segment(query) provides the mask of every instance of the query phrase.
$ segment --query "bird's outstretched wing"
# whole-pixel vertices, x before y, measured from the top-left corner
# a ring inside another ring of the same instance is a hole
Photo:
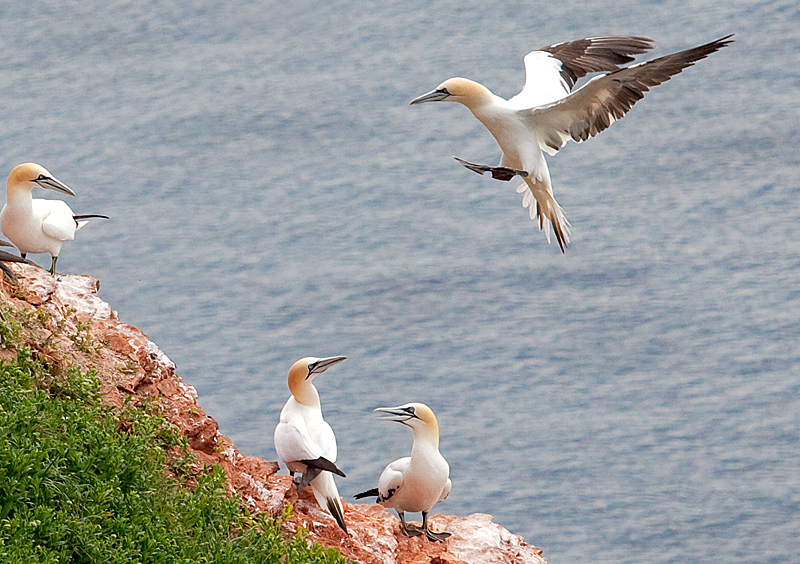
[[[568,84],[571,90],[577,80],[587,74],[597,72],[607,72],[618,70],[621,65],[629,63],[635,59],[632,55],[642,54],[655,47],[653,40],[644,37],[628,36],[607,36],[582,39],[541,47],[538,51],[549,53],[561,62],[561,76]]]
[[[634,60],[633,55],[644,53],[655,46],[654,42],[647,38],[631,36],[608,36],[589,38],[549,45],[533,51],[524,57],[526,76],[525,85],[520,93],[508,101],[517,109],[530,108],[554,102],[569,94],[578,79],[589,73],[614,71],[620,69],[619,65],[628,63]]]
[[[610,124],[624,116],[630,109],[651,87],[661,84],[688,67],[732,42],[730,35],[704,45],[668,55],[643,63],[620,69],[595,78],[563,99],[543,107],[520,111],[535,132],[541,148],[552,156],[570,139],[581,142],[608,128]]]

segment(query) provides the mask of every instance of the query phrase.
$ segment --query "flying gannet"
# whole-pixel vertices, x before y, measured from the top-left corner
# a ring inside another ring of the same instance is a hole
[[[479,83],[460,77],[448,79],[432,91],[412,100],[410,104],[437,101],[454,101],[465,105],[496,139],[502,151],[502,156],[498,167],[475,164],[456,158],[462,165],[480,174],[490,172],[494,178],[507,181],[518,175],[525,181],[516,191],[523,194],[523,206],[528,207],[531,219],[536,219],[550,242],[549,220],[563,253],[569,242],[569,223],[553,195],[550,176],[543,152],[553,156],[570,139],[580,143],[604,130],[626,113],[652,87],[658,85],[733,41],[729,35],[710,43],[628,67],[618,66],[633,61],[633,55],[644,53],[655,46],[653,41],[644,37],[621,36],[595,37],[550,45],[531,52],[524,57],[526,77],[522,91],[507,101]],[[593,72],[604,72],[576,90],[572,90],[578,79]]]
[[[330,367],[347,358],[343,356],[324,358],[304,358],[294,363],[289,372],[288,385],[292,395],[286,403],[280,415],[280,421],[275,430],[274,443],[279,458],[288,468],[299,491],[310,484],[315,497],[321,507],[331,514],[341,529],[347,532],[342,505],[332,473],[345,477],[344,473],[336,467],[337,449],[336,438],[330,426],[323,418],[318,392],[312,382],[314,378]]]
[[[106,216],[93,214],[75,215],[65,202],[58,200],[32,199],[32,189],[37,186],[75,196],[71,189],[51,175],[46,169],[34,162],[17,165],[10,173],[7,182],[7,202],[0,213],[0,226],[3,232],[19,250],[24,259],[28,253],[50,253],[52,257],[50,273],[55,274],[56,261],[64,241],[73,240],[76,231],[87,223],[86,219],[94,217],[108,219]]]
[[[394,508],[400,518],[402,530],[409,537],[424,534],[432,541],[443,541],[451,535],[446,532],[435,533],[428,528],[428,513],[435,503],[443,501],[450,493],[449,465],[439,451],[439,432],[436,417],[429,407],[421,403],[410,403],[402,406],[390,408],[379,408],[374,411],[388,414],[382,420],[399,422],[410,427],[413,431],[414,441],[410,457],[401,458],[389,464],[382,473],[378,482],[378,487],[355,495],[356,499],[377,496],[377,503],[387,508]],[[404,512],[422,512],[422,528],[406,523]]]

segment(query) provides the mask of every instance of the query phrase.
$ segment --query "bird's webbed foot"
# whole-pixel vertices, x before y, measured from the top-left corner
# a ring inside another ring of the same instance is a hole
[[[452,535],[450,533],[446,532],[442,532],[436,533],[428,529],[424,531],[428,539],[435,542],[443,542]]]
[[[403,512],[398,512],[401,522],[401,528],[404,533],[409,537],[414,537],[423,534],[423,529],[414,525],[407,523]]]
[[[457,157],[454,157],[457,161],[465,167],[481,175],[489,171],[494,179],[505,181],[510,181],[515,176],[525,177],[529,175],[527,172],[506,167],[494,167],[486,165],[480,165],[466,161]]]
[[[428,515],[426,511],[422,513],[423,520],[421,532],[423,532],[430,541],[437,542],[442,542],[451,536],[451,533],[443,532],[437,533],[429,529],[428,522]]]

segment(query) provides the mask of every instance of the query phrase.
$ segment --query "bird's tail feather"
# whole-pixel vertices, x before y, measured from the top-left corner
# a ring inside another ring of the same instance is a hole
[[[545,233],[548,243],[551,243],[549,223],[551,225],[563,254],[570,242],[570,225],[563,211],[547,188],[545,184],[534,177],[530,176],[524,178],[525,182],[518,187],[516,191],[523,194],[522,205],[529,209],[530,218],[538,221],[539,229]]]
[[[312,490],[317,501],[321,508],[329,512],[342,530],[347,531],[343,516],[344,512],[334,480],[333,475],[329,472],[323,472],[311,482]]]

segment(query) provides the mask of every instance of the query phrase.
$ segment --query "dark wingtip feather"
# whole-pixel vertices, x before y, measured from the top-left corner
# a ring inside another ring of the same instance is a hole
[[[353,497],[356,499],[360,499],[368,497],[377,497],[379,496],[379,492],[377,488],[374,488],[367,491],[356,494]]]
[[[328,510],[338,525],[344,532],[349,534],[346,526],[342,512],[340,506],[337,502],[338,500],[330,497],[327,501],[327,506]]]
[[[313,460],[308,459],[299,461],[307,466],[336,474],[342,477],[346,477],[345,473],[338,468],[334,463],[323,457],[318,458]]]

